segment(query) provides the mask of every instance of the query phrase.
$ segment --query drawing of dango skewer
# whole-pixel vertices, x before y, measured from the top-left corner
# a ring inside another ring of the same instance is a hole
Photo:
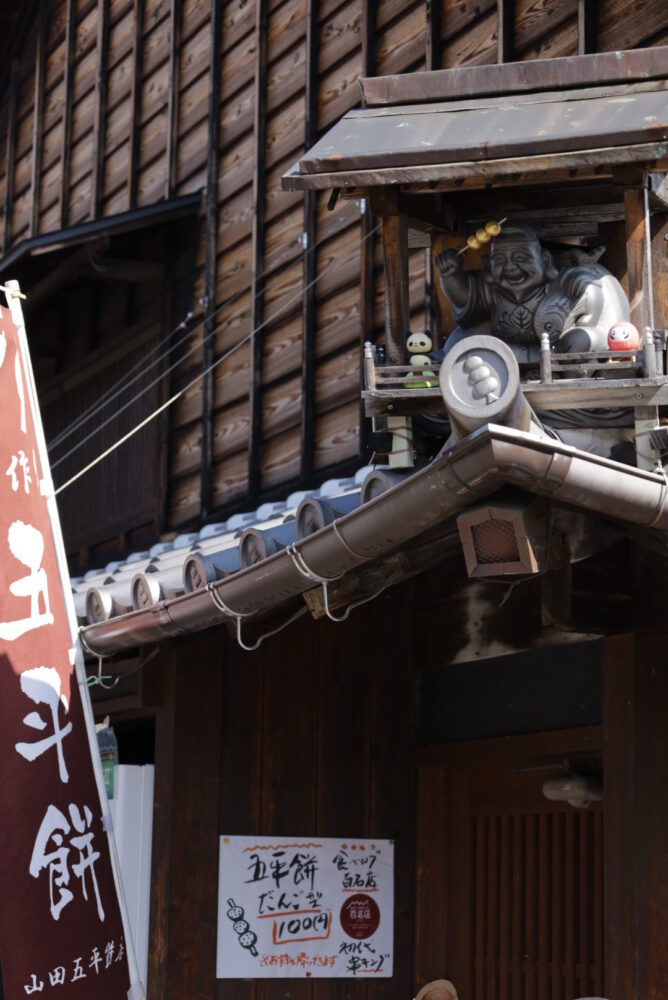
[[[498,221],[492,220],[488,221],[485,226],[477,229],[475,234],[469,236],[466,243],[458,252],[459,256],[469,249],[478,249],[482,246],[501,233],[502,225],[507,221],[507,217],[505,217]]]
[[[229,908],[227,912],[227,916],[233,923],[233,929],[238,936],[239,942],[243,948],[247,949],[254,957],[258,957],[258,952],[255,946],[257,939],[257,935],[249,929],[249,924],[244,918],[244,909],[236,904],[232,898],[227,900]]]

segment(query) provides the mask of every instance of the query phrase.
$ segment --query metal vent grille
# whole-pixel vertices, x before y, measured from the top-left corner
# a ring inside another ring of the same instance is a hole
[[[471,531],[476,558],[480,564],[519,562],[520,556],[513,522],[498,520],[490,520],[471,526]]]

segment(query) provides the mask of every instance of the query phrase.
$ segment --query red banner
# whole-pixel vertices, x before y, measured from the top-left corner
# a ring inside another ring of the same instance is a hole
[[[5,1000],[34,995],[39,997],[126,1000],[131,989],[127,950],[103,813],[109,812],[106,801],[102,807],[75,666],[74,632],[70,629],[71,599],[62,589],[69,586],[67,569],[57,555],[62,548],[49,471],[41,463],[46,455],[27,351],[8,309],[0,309],[0,672],[0,736],[3,762],[0,786],[0,882],[4,898],[0,910],[0,962]]]

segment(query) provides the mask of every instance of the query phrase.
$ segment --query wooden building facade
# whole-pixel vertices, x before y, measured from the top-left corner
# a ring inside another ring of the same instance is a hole
[[[429,980],[451,978],[461,998],[660,998],[665,992],[666,819],[664,802],[665,630],[596,638],[557,647],[541,645],[536,595],[519,589],[501,609],[498,584],[486,584],[476,605],[467,594],[461,557],[447,568],[393,589],[341,624],[303,619],[253,653],[243,652],[223,627],[171,645],[146,666],[135,698],[106,703],[129,761],[140,727],[150,726],[155,739],[156,782],[149,997],[181,998],[337,1000],[410,999]],[[218,837],[250,833],[281,836],[387,836],[395,841],[395,933],[393,977],[375,980],[216,980]],[[604,801],[583,809],[545,799],[542,782],[574,772],[603,779]],[[501,636],[515,649],[532,627],[538,644],[530,651],[487,659]],[[623,546],[589,570],[607,577],[627,559]]]
[[[560,600],[562,577],[534,578],[520,586],[468,580],[459,549],[335,625],[318,608],[252,653],[241,651],[225,626],[163,643],[147,665],[144,650],[109,667],[129,679],[96,707],[111,714],[125,759],[156,763],[149,1000],[409,1000],[428,979],[450,977],[465,1000],[567,1000],[594,995],[617,1000],[658,1000],[668,994],[665,754],[665,546],[640,550],[630,534],[572,567],[567,602]],[[327,128],[360,102],[359,77],[668,44],[668,13],[663,0],[518,0],[399,3],[395,0],[40,0],[22,7],[6,40],[0,130],[1,276],[20,278],[55,479],[61,485],[152,413],[156,418],[62,494],[61,511],[72,567],[87,568],[362,466],[369,456],[360,400],[360,343],[382,338],[386,300],[377,222],[367,203],[281,190],[281,177]],[[378,981],[229,981],[215,979],[217,838],[224,834],[385,836],[396,841],[394,976]],[[417,329],[439,322],[428,249],[414,248],[409,260],[409,311]],[[541,796],[544,779],[574,772],[603,780],[604,801],[581,811]]]
[[[330,471],[360,466],[366,440],[359,402],[359,343],[383,331],[383,284],[376,225],[366,204],[342,201],[330,212],[327,195],[281,191],[281,176],[315,139],[360,100],[358,77],[661,44],[668,30],[664,5],[656,0],[638,6],[618,1],[398,4],[392,0],[259,3],[138,0],[44,0],[22,5],[5,47],[3,101],[0,111],[0,190],[4,276],[17,276],[31,293],[27,310],[56,482],[60,485],[179,390],[184,394],[134,441],[134,448],[110,459],[113,475],[98,469],[70,488],[72,523],[65,518],[68,549],[82,561],[136,546],[166,530],[180,530],[276,493],[322,480]],[[424,250],[416,249],[410,260],[410,308],[416,327],[435,321],[432,286]],[[154,483],[141,476],[147,455],[153,460]],[[82,425],[76,419],[93,406],[94,420]],[[128,370],[136,374],[128,386],[118,382]]]

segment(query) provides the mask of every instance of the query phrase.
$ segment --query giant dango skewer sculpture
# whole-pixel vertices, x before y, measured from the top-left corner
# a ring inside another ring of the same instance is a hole
[[[478,249],[482,246],[501,233],[502,225],[507,221],[507,217],[498,221],[492,220],[488,221],[485,226],[477,229],[475,233],[469,236],[465,245],[457,252],[461,255],[469,249]]]

